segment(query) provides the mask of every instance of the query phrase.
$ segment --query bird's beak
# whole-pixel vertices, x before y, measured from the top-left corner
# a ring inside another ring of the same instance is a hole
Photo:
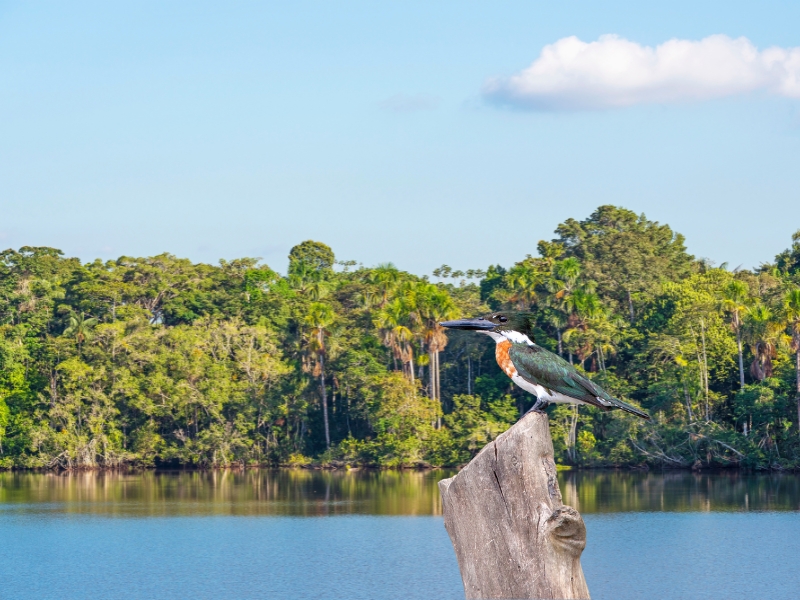
[[[480,318],[473,318],[471,319],[461,319],[443,322],[438,323],[441,326],[454,329],[483,331],[494,329],[497,325],[488,320]]]

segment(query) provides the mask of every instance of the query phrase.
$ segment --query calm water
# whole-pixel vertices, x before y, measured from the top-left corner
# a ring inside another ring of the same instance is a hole
[[[256,598],[453,599],[464,598],[457,565],[442,520],[436,482],[449,472],[389,472],[249,471],[112,474],[90,473],[67,475],[0,473],[0,599]],[[581,562],[594,599],[660,598],[797,598],[800,587],[800,476],[669,473],[664,474],[569,472],[560,474],[565,501],[579,509],[587,521],[588,543]]]

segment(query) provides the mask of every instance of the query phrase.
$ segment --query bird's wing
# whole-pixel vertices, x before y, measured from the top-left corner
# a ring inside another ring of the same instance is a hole
[[[528,346],[515,343],[509,351],[509,355],[520,376],[532,383],[543,386],[547,389],[598,407],[604,410],[618,408],[649,420],[649,416],[639,409],[617,399],[611,396],[589,379],[582,375],[571,365],[560,357],[539,346]]]
[[[572,398],[604,408],[611,408],[597,400],[599,389],[587,380],[588,385],[582,381],[584,378],[568,363],[559,357],[539,347],[532,347],[515,343],[509,351],[509,355],[520,376],[534,384],[540,385],[551,391],[555,391]]]

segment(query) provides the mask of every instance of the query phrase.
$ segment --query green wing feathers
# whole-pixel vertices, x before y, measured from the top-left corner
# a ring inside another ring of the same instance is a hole
[[[575,368],[562,358],[538,346],[529,346],[514,344],[509,351],[509,355],[520,376],[534,384],[606,410],[617,408],[645,419],[651,418],[644,411],[611,396],[592,381],[579,373]]]

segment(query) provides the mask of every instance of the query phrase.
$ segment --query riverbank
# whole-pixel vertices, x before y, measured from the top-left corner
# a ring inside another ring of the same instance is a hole
[[[222,466],[174,465],[143,466],[139,465],[100,466],[38,468],[13,467],[0,469],[0,473],[76,474],[81,473],[165,473],[186,472],[210,473],[217,472],[276,471],[382,472],[459,472],[466,464],[451,466],[410,465],[398,466],[363,465],[344,463],[320,463],[311,461],[303,464],[261,465],[252,464],[244,465],[236,463]],[[556,464],[557,472],[609,473],[670,473],[674,472],[695,473],[800,473],[800,466],[789,468],[777,466],[770,468],[735,466],[693,466],[689,467],[669,465],[657,467],[642,465],[622,467],[614,466],[594,466],[590,467]]]

